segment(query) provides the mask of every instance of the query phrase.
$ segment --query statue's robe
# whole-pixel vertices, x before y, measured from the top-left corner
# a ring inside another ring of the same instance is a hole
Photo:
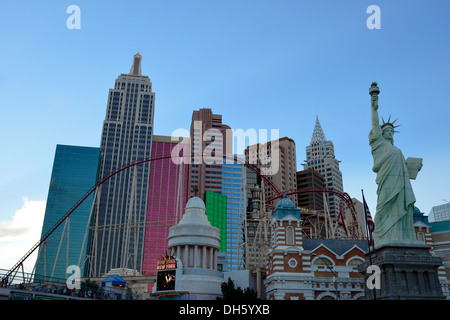
[[[378,128],[369,132],[369,141],[372,151],[374,162],[373,171],[377,173],[376,181],[378,186],[377,193],[378,194],[375,221],[375,227],[373,235],[376,247],[390,243],[412,243],[416,241],[415,233],[413,223],[414,202],[416,201],[410,181],[407,165],[404,157],[400,149],[396,147],[382,136],[382,130]]]

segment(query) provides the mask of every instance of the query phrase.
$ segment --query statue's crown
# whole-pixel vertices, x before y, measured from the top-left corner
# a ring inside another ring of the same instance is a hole
[[[395,119],[392,123],[391,120],[391,116],[389,116],[388,120],[386,123],[383,117],[382,118],[383,123],[382,123],[381,127],[382,129],[387,126],[390,126],[395,129],[396,128],[400,126],[401,125],[395,125],[395,123],[398,119],[399,118]],[[393,130],[395,131],[393,132],[399,132],[397,131]]]

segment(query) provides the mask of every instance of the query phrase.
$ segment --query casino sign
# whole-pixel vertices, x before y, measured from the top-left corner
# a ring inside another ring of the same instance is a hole
[[[166,253],[166,254],[162,256],[160,260],[157,261],[157,291],[175,290],[176,273],[177,263],[176,257],[170,255]]]

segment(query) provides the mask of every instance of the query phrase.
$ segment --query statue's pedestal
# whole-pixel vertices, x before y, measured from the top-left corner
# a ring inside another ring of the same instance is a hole
[[[369,254],[366,254],[366,261],[358,267],[359,271],[365,274],[365,293],[366,299],[374,300],[374,289],[367,288],[367,280],[373,273],[366,274],[366,270],[371,264],[380,267],[380,289],[376,289],[376,299],[385,300],[440,300],[444,298],[438,277],[437,269],[442,263],[442,259],[430,254],[428,246],[424,245],[392,244],[387,244],[375,249],[371,254],[371,259],[372,263],[370,263]]]

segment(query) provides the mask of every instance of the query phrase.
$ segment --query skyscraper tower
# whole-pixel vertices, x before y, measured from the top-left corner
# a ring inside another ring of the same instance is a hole
[[[169,158],[160,160],[151,162],[149,185],[147,214],[144,247],[142,274],[147,275],[156,275],[157,267],[157,262],[167,249],[168,244],[167,239],[169,232],[169,228],[175,225],[181,220],[187,200],[188,168],[188,163],[176,164]],[[154,135],[152,143],[152,157],[159,157],[167,155],[173,152],[182,149],[185,144],[189,148],[189,139],[185,138],[179,141],[172,140],[172,137]]]
[[[89,189],[94,185],[98,179],[99,160],[100,152],[99,148],[62,145],[57,145],[56,148],[48,195],[42,232],[43,237],[61,218],[85,193]],[[89,219],[93,198],[92,194],[79,206],[71,217],[65,220],[64,224],[54,231],[52,236],[40,246],[38,258],[36,264],[35,279],[56,281],[66,278],[68,265],[79,265],[82,276],[85,271],[84,260],[89,246],[84,240],[85,233],[89,223]]]
[[[94,260],[92,274],[97,275],[108,272],[111,268],[128,268],[135,269],[141,272],[142,266],[143,246],[148,194],[150,163],[148,162],[127,169],[107,180],[101,187],[98,211],[95,221],[92,249]],[[151,157],[155,97],[149,77],[141,75],[141,61],[142,57],[138,52],[135,56],[129,74],[122,74],[116,79],[114,88],[109,90],[106,114],[104,121],[100,148],[102,155],[101,177],[103,177],[123,165],[136,160]]]
[[[339,168],[339,162],[335,157],[333,142],[326,139],[324,132],[319,121],[318,116],[316,116],[316,121],[310,145],[306,147],[306,162],[304,165],[304,170],[313,169],[320,173],[325,179],[324,184],[325,188],[343,192],[342,174]],[[337,217],[339,213],[339,197],[333,194],[327,193],[328,206],[331,217]]]
[[[191,159],[188,190],[190,197],[197,196],[204,201],[206,200],[206,191],[222,192],[222,163],[226,161],[222,157],[229,149],[231,152],[232,137],[227,137],[230,127],[222,123],[222,115],[213,114],[211,109],[207,108],[193,111],[190,131],[191,143],[191,151],[196,155]]]
[[[223,163],[222,194],[227,196],[226,235],[226,248],[229,271],[238,270],[244,268],[243,264],[244,252],[244,247],[242,246],[244,239],[243,231],[246,212],[246,197],[247,193],[246,182],[246,167],[240,163],[235,162],[231,164]],[[235,157],[241,158],[240,154]]]
[[[261,169],[260,160],[264,163],[270,162],[266,159],[272,159],[271,162],[274,167],[273,173],[266,177],[273,182],[282,192],[287,192],[296,190],[297,185],[296,178],[297,165],[296,158],[296,150],[295,141],[288,137],[283,137],[277,140],[270,141],[264,144],[260,144],[248,146],[244,152],[247,161],[251,163],[258,163],[257,166]],[[266,199],[269,199],[276,195],[275,191],[267,184],[265,187],[265,195]],[[295,203],[297,203],[297,194],[287,196]],[[267,202],[267,205],[275,206],[279,199]],[[273,165],[276,161],[279,165]]]

